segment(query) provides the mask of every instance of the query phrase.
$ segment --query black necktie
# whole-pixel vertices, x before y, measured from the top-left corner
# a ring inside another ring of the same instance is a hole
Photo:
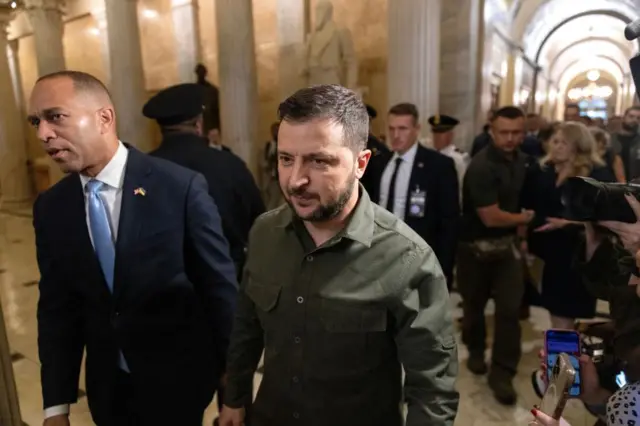
[[[395,168],[394,168],[389,187],[387,201],[386,206],[387,210],[393,213],[394,209],[395,199],[395,189],[397,176],[401,162],[403,161],[402,158],[396,158],[395,163]]]

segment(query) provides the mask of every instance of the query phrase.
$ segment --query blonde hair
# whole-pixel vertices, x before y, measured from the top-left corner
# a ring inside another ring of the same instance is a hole
[[[561,133],[564,138],[573,148],[575,152],[575,157],[573,160],[573,171],[572,176],[588,176],[591,172],[594,166],[604,166],[605,164],[598,153],[596,141],[591,131],[583,123],[571,121],[571,122],[560,123],[552,138]],[[548,163],[552,160],[550,152],[541,161],[542,166]]]

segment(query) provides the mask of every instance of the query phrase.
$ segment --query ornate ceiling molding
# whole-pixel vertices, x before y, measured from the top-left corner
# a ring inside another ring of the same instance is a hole
[[[48,10],[63,11],[66,5],[66,0],[24,0],[24,6],[27,10],[34,9],[41,9]]]

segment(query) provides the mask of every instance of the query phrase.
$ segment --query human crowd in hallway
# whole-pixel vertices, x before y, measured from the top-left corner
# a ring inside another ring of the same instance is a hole
[[[171,417],[195,425],[220,383],[223,369],[227,372],[221,424],[236,426],[250,413],[252,425],[321,424],[354,424],[369,417],[367,424],[400,424],[401,388],[388,384],[400,378],[400,364],[407,370],[404,397],[409,406],[406,424],[453,424],[459,399],[453,385],[457,370],[457,354],[445,288],[454,284],[455,263],[471,251],[478,268],[509,258],[508,279],[522,283],[518,253],[508,250],[522,242],[522,226],[534,219],[534,210],[520,213],[520,192],[532,162],[521,149],[525,133],[525,115],[512,106],[494,112],[488,132],[488,143],[471,162],[468,173],[461,173],[454,156],[463,154],[450,144],[457,119],[440,114],[429,119],[438,149],[432,150],[419,145],[418,110],[405,102],[389,109],[389,149],[373,155],[367,148],[370,113],[354,93],[338,86],[321,86],[301,90],[281,104],[277,142],[277,176],[286,204],[257,218],[263,206],[250,210],[251,201],[238,204],[252,223],[244,228],[247,257],[234,258],[231,218],[238,215],[223,206],[235,196],[227,175],[206,175],[207,166],[221,163],[208,153],[234,154],[208,148],[202,123],[202,99],[192,85],[166,89],[171,101],[152,99],[145,110],[177,144],[192,139],[193,150],[147,156],[118,140],[112,103],[103,84],[87,74],[66,72],[40,78],[31,98],[30,119],[49,154],[71,175],[40,196],[33,211],[41,273],[40,344],[47,425],[68,424],[68,405],[74,401],[83,346],[93,356],[87,359],[88,373],[89,402],[97,425],[166,423]],[[511,382],[520,352],[506,343],[510,336],[519,342],[518,310],[524,289],[500,296],[495,315],[506,321],[496,333],[489,385],[500,402],[513,405],[516,397]],[[520,180],[499,182],[512,190],[503,201],[501,188],[481,187],[483,180],[469,178],[475,174],[498,173],[517,167]],[[471,320],[488,297],[461,290],[465,308],[464,335],[469,335]],[[251,378],[265,349],[265,383],[255,403],[251,403]],[[479,375],[488,370],[480,354],[482,331],[474,343],[464,338],[473,355],[467,367]],[[157,384],[152,375],[178,362],[189,372]],[[75,249],[62,256],[55,249],[65,228],[77,236]],[[58,198],[68,201],[66,227],[54,229]],[[302,348],[325,347],[316,354],[321,364],[302,362]],[[126,266],[125,254],[135,254],[149,261]],[[577,144],[553,132],[551,145]],[[367,388],[373,391],[382,387],[389,392],[346,398]],[[166,401],[166,411],[152,414],[151,402]],[[87,264],[77,273],[74,256],[82,252]],[[119,224],[132,227],[131,235],[117,238]],[[336,401],[327,398],[346,385],[348,394]],[[143,213],[156,217],[143,225],[132,223]],[[101,181],[106,193],[81,190]],[[483,285],[494,290],[499,278],[489,276]],[[162,326],[176,331],[164,341],[159,332]],[[176,348],[193,346],[194,361]],[[229,334],[237,296],[239,302],[233,334]],[[254,194],[255,184],[250,176],[241,179]],[[193,333],[186,337],[178,334],[187,323]],[[239,295],[233,289],[237,275],[242,277]],[[86,289],[78,285],[85,279],[93,284]],[[203,364],[203,357],[213,354],[214,361]],[[291,375],[291,382],[282,383],[283,374]],[[105,249],[104,234],[113,246]],[[337,114],[336,103],[348,113]],[[343,371],[345,357],[353,362]],[[158,396],[169,385],[175,390]]]

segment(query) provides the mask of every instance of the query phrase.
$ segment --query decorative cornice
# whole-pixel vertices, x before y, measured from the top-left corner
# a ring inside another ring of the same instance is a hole
[[[36,9],[51,10],[62,12],[66,5],[66,0],[24,0],[24,7],[28,10]]]

